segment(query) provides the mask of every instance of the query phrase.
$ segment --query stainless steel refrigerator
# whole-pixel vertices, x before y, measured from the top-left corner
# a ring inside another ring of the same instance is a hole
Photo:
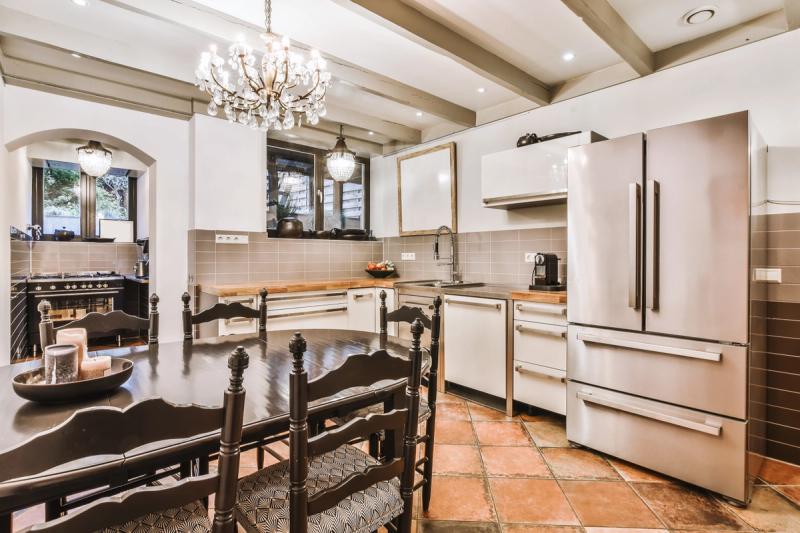
[[[739,502],[749,501],[751,472],[757,469],[763,435],[758,434],[763,387],[750,387],[750,353],[761,318],[751,311],[753,301],[763,299],[763,286],[752,282],[752,266],[763,252],[752,239],[754,217],[764,210],[766,147],[753,126],[748,112],[742,112],[658,129],[569,149],[568,184],[568,365],[567,432],[568,440],[714,491]]]

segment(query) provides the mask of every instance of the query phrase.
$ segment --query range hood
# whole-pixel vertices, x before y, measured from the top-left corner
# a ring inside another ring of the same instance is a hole
[[[551,140],[482,156],[481,181],[483,206],[491,208],[510,209],[567,202],[567,152],[570,147],[606,140],[603,136],[591,131],[585,131]]]

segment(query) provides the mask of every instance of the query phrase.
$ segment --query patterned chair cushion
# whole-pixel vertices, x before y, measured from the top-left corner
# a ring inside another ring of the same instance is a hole
[[[266,533],[289,533],[289,494],[290,478],[288,461],[284,461],[240,479],[238,489],[238,500],[235,511],[237,523],[249,532]],[[403,509],[399,480],[395,478],[389,481],[377,483],[364,491],[355,493],[341,501],[333,507],[308,518],[309,533],[370,533],[400,515]],[[376,460],[354,446],[344,445],[333,451],[310,459],[307,485],[310,496],[339,483],[352,473],[364,471],[369,466],[378,464]]]
[[[106,528],[97,533],[210,533],[211,527],[207,510],[201,501],[196,501],[178,508],[173,508],[151,513],[119,525]]]

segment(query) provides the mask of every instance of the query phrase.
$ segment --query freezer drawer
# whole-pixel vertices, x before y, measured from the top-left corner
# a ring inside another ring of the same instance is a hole
[[[514,319],[519,320],[558,325],[566,325],[566,319],[567,309],[565,305],[559,304],[549,304],[519,301],[514,301]]]
[[[569,381],[567,387],[567,437],[571,441],[716,492],[741,502],[749,500],[746,463],[747,459],[746,448],[747,423],[665,404]]]
[[[514,384],[513,394],[514,400],[545,409],[562,415],[566,414],[566,372],[542,366],[530,364],[523,361],[514,361]]]
[[[568,330],[568,371],[569,379],[740,419],[747,418],[747,347],[724,345],[708,342],[684,340],[659,336],[569,325]]]
[[[514,324],[514,359],[561,370],[566,370],[566,354],[567,350],[566,339],[567,327],[531,322],[527,322],[516,320]]]

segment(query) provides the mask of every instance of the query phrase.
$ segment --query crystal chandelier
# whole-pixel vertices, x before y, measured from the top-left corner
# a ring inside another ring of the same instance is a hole
[[[202,53],[196,76],[199,89],[209,94],[212,99],[208,106],[208,113],[215,117],[221,107],[228,120],[263,130],[289,130],[296,125],[300,126],[304,116],[307,123],[314,125],[326,114],[325,95],[331,81],[330,73],[325,70],[326,62],[316,50],[312,51],[310,60],[290,51],[288,37],[278,38],[271,31],[272,6],[270,0],[265,0],[264,10],[266,32],[261,35],[267,49],[260,61],[253,52],[252,48],[243,42],[234,43],[229,48],[227,67],[225,60],[217,54],[215,45],[211,46],[209,52]]]
[[[326,163],[328,171],[335,181],[344,182],[350,179],[355,169],[355,152],[348,150],[343,133],[343,126],[340,124],[340,132],[335,147],[326,155],[327,161]]]
[[[112,152],[103,147],[101,143],[96,141],[89,141],[88,144],[77,148],[78,158],[81,169],[86,174],[93,177],[98,177],[103,176],[107,173],[111,166],[112,160]]]

